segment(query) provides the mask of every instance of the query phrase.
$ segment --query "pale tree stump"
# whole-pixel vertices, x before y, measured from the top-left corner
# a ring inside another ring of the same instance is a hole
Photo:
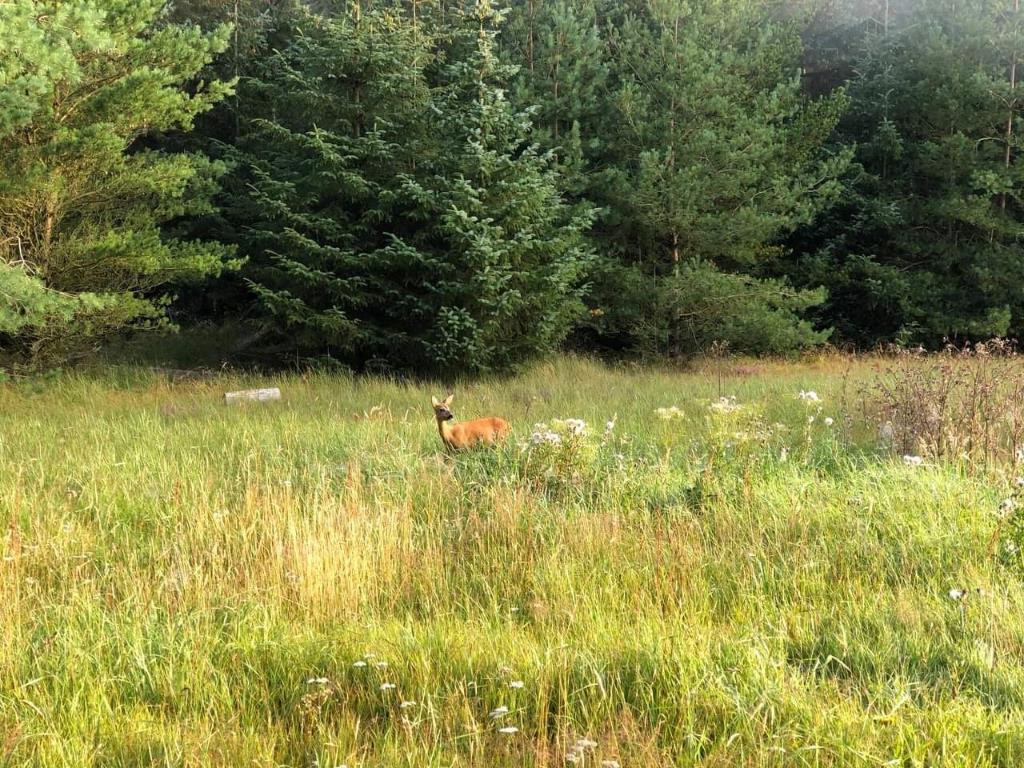
[[[230,404],[248,401],[260,401],[258,402],[281,400],[281,393],[279,388],[273,387],[238,391],[225,393],[225,403]]]

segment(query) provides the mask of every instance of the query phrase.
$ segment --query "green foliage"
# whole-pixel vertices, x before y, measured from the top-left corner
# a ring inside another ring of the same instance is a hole
[[[826,154],[821,151],[847,102],[842,92],[813,102],[802,95],[798,69],[801,42],[794,26],[773,21],[761,2],[643,2],[626,6],[589,0],[562,0],[551,4],[519,3],[506,48],[524,64],[519,77],[520,97],[536,101],[546,139],[562,158],[570,189],[604,209],[593,236],[606,262],[595,276],[589,302],[600,314],[599,322],[587,324],[601,343],[662,353],[691,353],[725,334],[743,351],[786,350],[823,339],[797,316],[824,294],[796,292],[774,281],[758,286],[756,278],[779,259],[778,238],[807,222],[835,199],[839,186],[835,179],[848,163],[848,152]],[[714,282],[722,299],[738,291],[748,299],[733,303],[725,313],[750,312],[723,325],[714,298],[706,299],[685,285],[689,271]],[[760,327],[769,316],[769,326],[745,339],[736,337]]]
[[[143,148],[141,138],[153,132],[188,129],[194,118],[230,91],[225,82],[185,86],[226,44],[227,28],[206,35],[194,26],[163,24],[163,0],[52,3],[35,0],[13,0],[0,5],[0,276],[6,298],[0,313],[0,351],[31,362],[45,355],[58,359],[110,331],[159,323],[162,315],[159,289],[172,281],[213,275],[222,268],[228,250],[221,245],[174,241],[161,235],[161,223],[206,210],[218,165],[199,155],[167,155]]]
[[[61,359],[120,329],[167,326],[168,291],[185,292],[175,317],[257,320],[262,355],[290,360],[323,357],[357,368],[503,370],[554,349],[571,333],[576,345],[650,355],[692,355],[723,341],[736,351],[778,354],[831,339],[865,346],[888,340],[929,344],[1024,333],[1024,205],[1019,137],[1022,16],[1011,0],[628,0],[516,0],[499,13],[485,0],[363,0],[354,3],[185,0],[167,7],[161,2],[11,0],[0,5],[0,270],[0,350],[7,360]],[[251,261],[245,274],[221,276],[234,248]],[[243,83],[233,99],[226,79]]]
[[[944,339],[970,340],[1024,332],[1024,265],[1019,256],[1024,228],[1024,173],[1018,163],[1021,102],[1018,87],[1008,76],[1020,54],[1022,16],[1011,3],[973,0],[919,5],[910,18],[868,36],[853,64],[857,74],[849,89],[854,106],[840,127],[839,139],[857,145],[857,170],[847,178],[839,204],[793,242],[794,257],[784,272],[803,285],[826,285],[831,295],[820,320],[835,325],[840,336],[863,344],[893,340],[940,345]],[[1017,63],[1014,81],[1023,73]]]
[[[996,514],[1000,521],[998,531],[999,538],[997,555],[1000,562],[1019,579],[1024,578],[1024,500],[1021,493],[1024,488],[1024,478],[1016,478],[1010,494],[1002,501],[997,509]]]
[[[508,22],[502,32],[501,42],[506,57],[520,65],[515,80],[515,96],[520,104],[532,106],[537,140],[557,153],[567,185],[579,196],[587,193],[585,176],[590,160],[598,156],[604,147],[601,130],[608,104],[608,90],[612,73],[607,57],[605,42],[600,30],[601,17],[598,2],[590,0],[528,0],[514,5]]]
[[[253,263],[248,276],[266,314],[291,349],[331,354],[359,366],[476,371],[507,368],[556,347],[583,308],[577,296],[587,255],[580,233],[590,223],[587,206],[572,208],[561,200],[551,159],[529,144],[529,118],[512,107],[502,90],[509,73],[492,52],[497,14],[483,1],[457,16],[442,39],[394,11],[355,11],[334,19],[299,13],[290,43],[268,59],[259,76],[244,92],[251,117],[228,156],[236,167],[225,212],[233,237]]]
[[[824,291],[795,290],[783,281],[758,279],[748,275],[723,272],[707,262],[687,260],[678,265],[678,272],[654,277],[637,268],[607,264],[593,274],[597,288],[590,298],[597,303],[584,326],[596,337],[632,347],[647,357],[669,356],[688,356],[709,352],[716,344],[724,344],[730,350],[756,354],[781,354],[824,342],[828,337],[828,331],[816,331],[808,321],[801,319],[801,313],[825,300]]]
[[[621,85],[614,97],[617,116],[612,152],[617,167],[610,175],[610,202],[626,215],[638,244],[621,246],[658,267],[685,258],[710,259],[720,266],[751,265],[772,255],[771,242],[779,235],[810,219],[839,189],[833,178],[843,168],[844,158],[820,158],[818,150],[836,123],[844,103],[841,94],[809,105],[804,103],[796,70],[800,49],[795,29],[770,24],[757,3],[658,3],[648,20],[627,19],[611,42]]]

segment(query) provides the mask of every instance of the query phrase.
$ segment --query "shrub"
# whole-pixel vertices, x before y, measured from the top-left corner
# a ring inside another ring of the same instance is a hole
[[[783,354],[826,342],[829,332],[816,330],[800,314],[825,299],[822,291],[799,291],[779,280],[760,280],[747,275],[723,272],[706,262],[682,263],[677,274],[656,277],[644,274],[636,268],[606,266],[595,275],[595,287],[590,301],[596,305],[587,324],[597,337],[612,345],[634,348],[648,357],[660,356],[685,357],[702,353],[721,343],[737,353],[764,354]]]
[[[880,375],[863,388],[864,405],[861,412],[871,425],[877,427],[882,445],[897,453],[942,458],[964,459],[974,462],[1016,461],[1024,444],[1024,369],[1012,343],[1000,338],[991,341],[962,347],[948,346],[939,354],[925,354],[923,349],[890,348],[888,361]]]

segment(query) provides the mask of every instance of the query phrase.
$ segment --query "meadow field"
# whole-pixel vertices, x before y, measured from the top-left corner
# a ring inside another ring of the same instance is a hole
[[[1017,766],[1024,763],[1024,592],[1019,574],[999,557],[1017,469],[1012,461],[971,462],[958,455],[909,458],[875,424],[862,387],[879,373],[876,362],[829,358],[798,363],[720,362],[686,371],[616,368],[566,357],[517,376],[456,385],[453,410],[460,419],[499,414],[513,423],[515,437],[499,449],[449,456],[443,451],[429,403],[442,384],[316,374],[171,383],[158,374],[132,369],[0,386],[0,766],[26,768],[102,766],[417,766]],[[281,402],[226,406],[223,392],[248,385],[281,386]]]

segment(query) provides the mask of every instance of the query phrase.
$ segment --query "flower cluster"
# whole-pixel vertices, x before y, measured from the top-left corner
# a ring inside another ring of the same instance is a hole
[[[583,419],[570,418],[563,420],[553,420],[550,425],[542,422],[535,424],[527,447],[533,447],[545,445],[560,446],[565,439],[582,438],[587,434],[587,424]],[[613,429],[615,422],[609,422]]]
[[[821,399],[817,393],[813,390],[805,391],[801,390],[797,397],[806,404],[816,404],[821,402]]]
[[[564,423],[566,428],[571,436],[583,436],[586,432],[587,426],[585,421],[581,419],[566,419]]]
[[[584,761],[586,753],[597,748],[597,742],[587,738],[580,738],[575,743],[568,751],[566,757],[566,762],[573,764],[578,764]]]
[[[715,413],[728,414],[741,410],[741,406],[737,403],[737,398],[734,396],[723,396],[712,402],[710,406],[710,410]]]
[[[615,434],[617,417],[604,422],[603,432],[599,426],[602,422],[593,425],[580,418],[554,419],[534,425],[530,437],[519,445],[524,460],[520,463],[520,471],[525,479],[548,492],[563,492],[575,494],[585,492],[589,484],[607,476],[608,471],[623,470],[625,462],[620,453],[621,447],[628,442],[628,438]]]
[[[999,519],[1006,519],[1012,515],[1016,510],[1018,505],[1016,499],[1012,496],[1001,501],[996,514]]]
[[[1024,505],[1021,498],[1024,493],[1024,477],[1016,477],[1010,494],[1000,502],[995,512],[998,527],[997,531],[1000,541],[998,556],[1003,565],[1015,571],[1020,575],[1024,575]]]
[[[684,412],[676,406],[672,406],[670,407],[662,407],[655,410],[655,414],[661,419],[665,420],[669,420],[681,418],[684,416]]]
[[[534,425],[534,429],[529,442],[529,446],[538,446],[547,444],[557,446],[561,444],[562,438],[560,434],[548,428],[547,424],[539,423]]]

